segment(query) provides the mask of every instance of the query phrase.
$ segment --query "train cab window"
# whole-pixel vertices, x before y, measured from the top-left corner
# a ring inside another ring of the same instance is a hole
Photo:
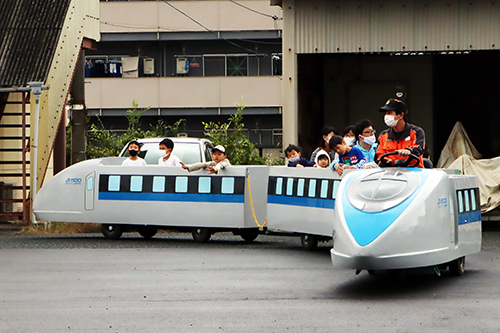
[[[110,175],[108,181],[108,191],[119,191],[120,189],[120,176],[116,176]]]
[[[303,197],[302,196],[304,195],[304,191],[305,181],[304,179],[298,179],[297,186],[297,196]]]
[[[316,183],[317,183],[316,179],[311,179],[309,183],[309,187],[308,194],[309,197],[315,197],[316,195]]]
[[[175,184],[175,192],[180,193],[187,193],[188,189],[188,177],[176,177]]]
[[[470,206],[469,195],[469,191],[467,190],[464,191],[464,196],[465,210],[466,212],[470,211]]]
[[[276,189],[275,194],[278,195],[282,195],[283,179],[284,178],[277,178],[276,185]]]
[[[143,177],[141,176],[131,176],[130,179],[130,191],[133,192],[140,192],[142,191]]]
[[[328,194],[328,180],[322,180],[321,183],[321,188],[320,197],[323,198],[327,198]]]
[[[457,191],[458,203],[458,207],[459,213],[462,213],[464,210],[463,199],[462,195],[462,191]]]
[[[471,207],[472,205],[471,210],[473,211],[477,210],[476,203],[475,191],[473,188],[470,192],[471,196]]]
[[[338,181],[334,181],[334,184],[332,192],[332,198],[335,199],[336,199],[336,195],[338,188],[340,184],[340,182]]]
[[[154,176],[153,179],[153,184],[152,188],[153,192],[164,192],[165,190],[165,177],[163,176]]]
[[[288,178],[287,181],[286,195],[291,196],[293,195],[293,187],[294,179],[292,178]]]
[[[235,182],[234,178],[230,177],[224,177],[222,178],[221,187],[221,193],[224,194],[233,194],[234,192],[234,182]]]
[[[211,191],[211,178],[209,177],[200,177],[198,181],[198,193],[210,193]]]
[[[92,191],[93,189],[93,181],[94,177],[90,176],[92,177],[90,177],[87,179],[87,183],[86,185],[87,191]]]

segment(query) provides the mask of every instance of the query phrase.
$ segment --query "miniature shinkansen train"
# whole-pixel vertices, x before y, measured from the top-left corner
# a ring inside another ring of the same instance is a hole
[[[481,250],[481,220],[477,179],[472,176],[462,176],[443,169],[381,168],[365,170],[347,170],[342,178],[328,169],[251,166],[235,166],[221,170],[217,175],[208,175],[205,171],[189,173],[181,168],[150,165],[146,166],[121,166],[123,158],[103,158],[78,163],[58,173],[41,188],[34,203],[34,212],[38,220],[52,221],[101,223],[104,237],[118,239],[124,231],[135,230],[147,238],[154,236],[159,228],[173,228],[192,232],[195,241],[206,242],[214,232],[230,231],[248,241],[254,240],[262,230],[286,232],[302,236],[302,245],[311,250],[321,241],[333,238],[332,261],[335,266],[363,270],[393,270],[446,264],[455,273],[463,272],[465,256]]]
[[[461,275],[464,270],[465,256],[481,251],[481,219],[478,184],[476,176],[465,176],[457,175],[447,170],[437,170],[410,168],[382,168],[349,173],[341,183],[338,192],[335,209],[332,260],[334,266],[355,269],[358,273],[362,270],[398,270],[422,267],[439,267],[447,266],[452,274]]]

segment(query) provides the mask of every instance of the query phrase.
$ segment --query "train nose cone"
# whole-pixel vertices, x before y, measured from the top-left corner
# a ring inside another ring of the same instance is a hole
[[[350,232],[356,241],[361,246],[366,246],[378,237],[384,231],[403,213],[404,209],[408,206],[409,202],[405,202],[415,191],[418,187],[419,183],[419,177],[414,170],[395,168],[379,169],[367,175],[362,175],[351,181],[345,193],[346,199],[343,204],[345,220]]]

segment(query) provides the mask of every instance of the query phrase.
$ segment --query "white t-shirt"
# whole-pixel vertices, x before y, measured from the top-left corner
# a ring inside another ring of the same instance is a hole
[[[183,167],[182,166],[180,163],[182,161],[176,156],[171,154],[169,158],[165,161],[163,161],[163,157],[160,157],[158,161],[158,165],[167,166]]]
[[[131,160],[129,157],[122,162],[122,166],[146,166],[147,164],[144,159],[140,158],[139,158],[136,160]]]

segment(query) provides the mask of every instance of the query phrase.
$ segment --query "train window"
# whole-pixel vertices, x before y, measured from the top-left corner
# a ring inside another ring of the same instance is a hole
[[[140,192],[142,191],[143,177],[141,176],[131,176],[130,179],[130,191],[133,192]]]
[[[120,176],[116,176],[110,175],[108,181],[108,191],[119,191],[120,189]]]
[[[328,194],[328,180],[322,180],[321,183],[321,188],[320,197],[323,198],[327,198]]]
[[[297,196],[303,196],[304,194],[304,190],[305,180],[303,179],[298,179],[297,186]]]
[[[470,191],[471,195],[471,210],[475,211],[477,209],[476,205],[475,190],[473,189]]]
[[[336,192],[337,194],[338,187],[340,184],[340,182],[338,181],[334,181],[334,184],[332,192],[332,198],[335,199],[336,199]]]
[[[165,190],[165,177],[161,176],[154,176],[153,179],[153,189],[152,187],[153,192],[164,192]]]
[[[464,197],[465,207],[465,211],[470,211],[470,205],[469,196],[469,192],[468,190],[464,190]]]
[[[210,193],[211,191],[211,178],[209,177],[201,177],[199,178],[198,187],[198,192],[201,193]]]
[[[87,185],[86,183],[87,189],[87,191],[92,191],[93,189],[93,178],[92,176],[87,179]]]
[[[316,179],[311,179],[309,183],[309,187],[308,196],[311,197],[315,197],[316,193]]]
[[[460,212],[461,214],[464,210],[462,194],[462,191],[457,191],[458,203],[459,214]]]
[[[234,182],[235,182],[234,178],[230,177],[224,177],[222,178],[221,189],[221,193],[224,194],[233,194],[234,192]]]
[[[187,193],[188,187],[188,177],[176,177],[175,184],[175,192],[180,193]]]
[[[294,179],[292,178],[288,178],[287,180],[286,195],[290,196],[293,195],[293,185]]]
[[[275,190],[276,195],[282,195],[283,179],[284,178],[277,178],[276,185],[276,192]]]

